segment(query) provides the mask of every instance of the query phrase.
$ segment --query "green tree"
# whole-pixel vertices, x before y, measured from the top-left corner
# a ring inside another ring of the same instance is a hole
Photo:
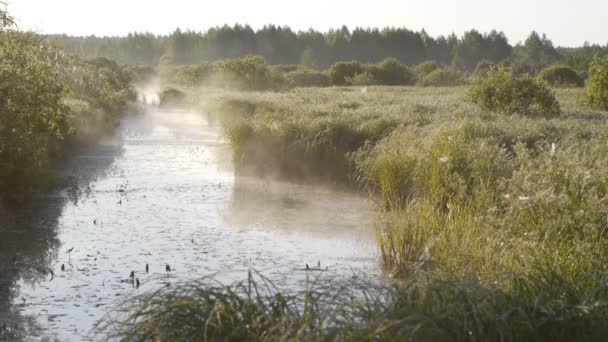
[[[589,71],[589,77],[586,88],[585,97],[588,104],[592,107],[604,110],[608,110],[608,56],[602,57],[595,57],[591,64]]]

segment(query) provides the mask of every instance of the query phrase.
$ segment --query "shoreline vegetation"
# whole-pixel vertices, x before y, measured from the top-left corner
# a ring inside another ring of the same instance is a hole
[[[378,204],[379,217],[375,223],[382,266],[390,277],[389,285],[368,284],[356,295],[341,288],[310,290],[292,297],[275,289],[258,292],[251,289],[266,282],[254,277],[243,283],[215,288],[195,283],[139,298],[143,303],[133,308],[126,320],[112,325],[120,338],[137,342],[149,339],[258,340],[296,339],[331,340],[505,340],[568,341],[573,339],[601,341],[608,328],[606,280],[608,244],[608,175],[604,172],[608,163],[605,151],[608,146],[608,108],[602,105],[600,88],[606,90],[606,58],[596,58],[585,87],[550,87],[544,78],[520,74],[508,65],[492,66],[467,80],[468,85],[445,87],[366,85],[360,86],[300,87],[274,92],[202,85],[180,87],[179,103],[217,114],[232,147],[236,174],[344,185],[368,192]]]
[[[42,38],[34,34],[11,30],[12,21],[7,21],[4,29],[0,27],[0,99],[0,201],[6,204],[23,202],[36,191],[55,186],[59,181],[54,170],[80,146],[94,143],[102,136],[112,132],[120,116],[133,107],[136,96],[130,72],[125,68],[112,61],[102,58],[87,60],[67,55],[43,42]]]
[[[218,114],[232,148],[236,175],[252,175],[309,182],[338,183],[368,191],[381,212],[376,227],[382,266],[393,279],[391,291],[370,284],[362,298],[376,298],[371,302],[327,305],[347,313],[317,308],[313,313],[291,301],[315,298],[311,291],[288,300],[279,292],[260,293],[242,292],[243,284],[219,288],[180,288],[151,296],[142,306],[148,310],[134,312],[117,331],[129,340],[181,338],[268,340],[278,339],[447,340],[600,340],[606,330],[605,293],[608,181],[603,166],[608,164],[604,151],[608,144],[607,115],[597,88],[605,89],[606,59],[596,58],[585,89],[577,83],[564,88],[562,81],[550,88],[546,71],[535,77],[518,73],[510,64],[489,65],[450,87],[423,86],[414,71],[394,60],[368,65],[350,62],[332,66],[326,73],[331,81],[322,87],[288,87],[269,93],[270,87],[253,88],[282,80],[262,58],[250,57],[239,60],[172,69],[173,78],[161,77],[170,89],[176,102]],[[399,80],[399,86],[373,85],[390,83],[381,78],[383,68]],[[339,289],[324,289],[321,297],[344,298]],[[173,317],[185,314],[194,321],[184,325]],[[368,80],[358,86],[352,80],[362,75]],[[248,288],[257,282],[249,279]],[[383,293],[382,300],[373,296]]]

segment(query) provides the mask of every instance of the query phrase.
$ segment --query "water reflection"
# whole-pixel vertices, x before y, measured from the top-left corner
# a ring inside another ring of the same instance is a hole
[[[106,139],[98,146],[81,149],[77,155],[60,168],[60,177],[66,180],[68,187],[51,193],[37,196],[27,203],[18,205],[0,204],[0,339],[22,339],[27,335],[35,335],[38,330],[35,321],[21,316],[20,309],[30,304],[20,295],[20,283],[34,286],[54,280],[56,276],[51,265],[58,255],[61,244],[58,238],[58,227],[59,219],[66,204],[78,205],[79,201],[85,200],[92,192],[91,186],[95,180],[106,175],[110,170],[115,158],[121,153],[120,144],[116,137]]]

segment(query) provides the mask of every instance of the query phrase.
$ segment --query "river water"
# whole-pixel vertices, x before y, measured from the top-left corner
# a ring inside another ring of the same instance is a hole
[[[230,151],[217,123],[202,114],[181,110],[166,110],[150,105],[143,114],[128,115],[123,119],[115,137],[105,139],[95,147],[82,151],[67,168],[67,175],[73,185],[59,192],[38,198],[25,208],[0,209],[0,327],[7,325],[4,337],[38,340],[78,341],[103,339],[93,331],[96,322],[127,299],[135,295],[192,279],[211,276],[225,283],[244,280],[249,269],[255,269],[284,289],[297,290],[304,286],[307,272],[303,270],[306,264],[328,268],[320,276],[323,281],[332,283],[347,279],[355,273],[375,274],[378,269],[376,246],[371,223],[374,214],[366,198],[354,194],[331,190],[325,187],[236,178],[232,166]],[[126,281],[132,270],[141,283],[139,288]],[[166,265],[170,265],[172,272],[166,273]]]

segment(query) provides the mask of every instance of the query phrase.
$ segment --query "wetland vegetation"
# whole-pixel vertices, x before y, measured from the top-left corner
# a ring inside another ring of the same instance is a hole
[[[226,286],[207,278],[142,294],[127,302],[125,309],[98,324],[99,332],[123,341],[220,340],[274,341],[279,340],[546,341],[603,340],[608,332],[608,97],[608,48],[594,45],[577,48],[555,48],[549,39],[533,31],[525,42],[511,46],[503,33],[468,31],[462,36],[435,37],[404,29],[368,29],[297,32],[269,25],[255,32],[247,26],[213,28],[204,33],[176,31],[167,37],[142,34],[108,38],[35,35],[15,30],[11,16],[0,10],[0,199],[10,203],[26,201],[29,195],[59,183],[53,172],[77,145],[93,144],[114,129],[121,115],[136,110],[134,84],[158,79],[160,106],[186,108],[218,118],[231,150],[235,177],[251,177],[333,187],[363,193],[375,207],[374,226],[382,278],[368,281],[355,273],[346,285],[320,286],[314,276],[323,277],[322,267],[304,269],[310,276],[303,291],[284,291],[263,275],[250,271],[247,280]],[[9,336],[5,327],[0,338]]]

